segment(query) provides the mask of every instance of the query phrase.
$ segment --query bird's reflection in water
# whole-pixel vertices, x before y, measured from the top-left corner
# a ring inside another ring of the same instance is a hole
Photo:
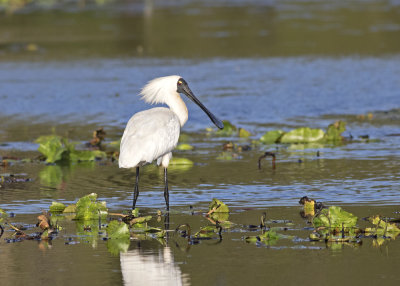
[[[142,245],[148,245],[145,241],[143,244],[139,242],[137,247],[128,251],[125,253],[120,253],[120,259],[121,269],[123,277],[124,285],[190,285],[189,275],[182,273],[179,267],[175,262],[173,253],[171,249],[168,245],[168,234],[166,240],[167,246],[161,247],[158,243],[156,247],[145,247]],[[169,230],[169,214],[167,214],[164,221],[165,229]]]
[[[145,253],[138,249],[131,250],[125,253],[121,253],[120,256],[121,269],[123,276],[124,285],[190,285],[188,275],[183,274],[180,269],[176,264],[170,247],[166,246],[157,253]]]

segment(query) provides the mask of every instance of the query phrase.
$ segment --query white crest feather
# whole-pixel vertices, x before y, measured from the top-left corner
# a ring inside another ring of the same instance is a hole
[[[179,75],[174,75],[170,76],[167,76],[154,79],[148,82],[142,89],[140,93],[142,99],[146,102],[151,104],[162,103],[166,103],[168,95],[174,92],[176,92],[177,88],[177,83],[180,77]]]

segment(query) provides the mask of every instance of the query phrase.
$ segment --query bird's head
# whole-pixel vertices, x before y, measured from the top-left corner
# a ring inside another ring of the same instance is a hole
[[[211,120],[219,129],[223,129],[224,127],[223,123],[208,110],[199,100],[193,93],[189,87],[186,81],[181,77],[177,75],[172,75],[174,76],[169,76],[157,78],[152,80],[145,85],[141,91],[142,99],[151,104],[158,103],[167,103],[171,100],[170,98],[180,93],[184,94],[199,106],[208,116]]]

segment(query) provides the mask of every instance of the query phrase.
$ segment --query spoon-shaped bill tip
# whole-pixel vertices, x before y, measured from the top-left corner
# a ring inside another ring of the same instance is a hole
[[[224,127],[224,126],[223,122],[214,116],[214,118],[211,118],[210,116],[210,118],[213,122],[219,129],[223,129]]]

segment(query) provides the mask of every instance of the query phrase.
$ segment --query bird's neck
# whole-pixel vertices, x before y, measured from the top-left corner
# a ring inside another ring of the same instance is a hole
[[[178,117],[180,122],[180,126],[182,127],[186,122],[188,119],[188,111],[186,106],[184,102],[178,93],[176,93],[176,98],[173,99],[168,102],[166,102],[172,112],[173,111]]]

